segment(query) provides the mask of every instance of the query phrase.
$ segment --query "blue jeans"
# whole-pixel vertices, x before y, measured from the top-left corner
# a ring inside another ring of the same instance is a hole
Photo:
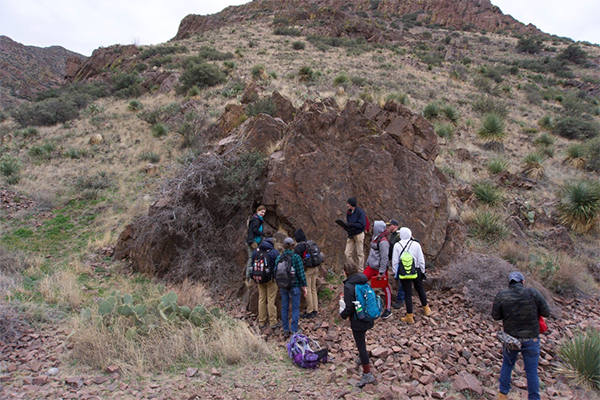
[[[535,339],[527,340],[522,342],[521,350],[511,351],[504,347],[503,350],[503,362],[500,373],[499,384],[499,392],[507,394],[511,387],[511,374],[517,359],[518,353],[522,353],[526,375],[527,382],[528,396],[528,400],[540,400],[539,390],[538,365],[540,350],[540,341],[538,337]]]
[[[300,312],[301,288],[299,287],[294,287],[290,289],[281,289],[280,291],[282,302],[281,316],[282,318],[282,327],[284,332],[290,331],[289,320],[289,313],[290,299],[291,301],[292,313],[291,332],[295,333],[298,329],[298,325]]]

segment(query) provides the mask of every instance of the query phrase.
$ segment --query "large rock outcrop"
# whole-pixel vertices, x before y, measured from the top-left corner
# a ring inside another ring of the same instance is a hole
[[[445,178],[433,164],[439,148],[431,125],[424,118],[393,102],[383,107],[367,104],[359,108],[355,102],[350,102],[341,110],[332,98],[320,102],[308,101],[295,112],[294,118],[289,122],[263,114],[251,118],[232,130],[215,148],[218,153],[225,154],[259,151],[268,156],[268,165],[259,190],[254,196],[254,204],[263,204],[267,206],[266,223],[284,235],[291,235],[295,229],[302,228],[310,238],[319,242],[327,257],[327,266],[337,268],[344,259],[345,232],[333,222],[338,218],[344,218],[346,200],[354,195],[371,220],[395,218],[412,229],[414,236],[420,240],[428,261],[447,263],[461,248],[460,241],[446,239],[448,234],[456,231],[449,220]],[[220,266],[231,270],[230,276],[241,276],[245,259],[246,217],[252,210],[217,210],[219,184],[217,177],[212,190],[203,182],[204,197],[180,196],[172,190],[150,210],[151,215],[164,215],[169,221],[154,221],[167,225],[180,218],[175,209],[187,201],[186,215],[194,214],[216,227],[209,241],[194,232],[182,236],[182,228],[164,230],[169,234],[151,243],[144,243],[148,230],[153,230],[152,223],[141,228],[132,226],[117,245],[117,254],[130,257],[135,268],[147,271],[161,271],[159,275],[168,274],[167,270],[179,268],[177,264],[184,253],[189,262],[189,254],[184,247],[192,245],[214,248],[214,243],[227,243],[233,251],[226,254]],[[193,228],[200,232],[206,231],[196,222]],[[188,174],[184,179],[192,180],[198,174]],[[207,153],[203,158],[214,157],[216,153]],[[191,186],[199,187],[198,183],[190,182]]]

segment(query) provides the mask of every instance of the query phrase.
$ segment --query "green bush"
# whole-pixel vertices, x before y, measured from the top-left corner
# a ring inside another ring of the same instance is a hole
[[[569,61],[575,64],[579,64],[579,65],[587,63],[587,53],[583,50],[582,50],[580,46],[576,44],[571,44],[559,53],[556,58],[559,60],[564,60]]]
[[[143,109],[143,105],[139,100],[135,99],[134,99],[130,101],[128,105],[128,110],[134,112]]]
[[[113,186],[110,176],[104,171],[100,171],[99,173],[93,175],[79,176],[76,180],[74,185],[76,189],[81,190],[100,190],[109,188]]]
[[[501,158],[492,158],[487,164],[488,171],[492,174],[497,174],[502,172],[508,170],[509,164],[505,159]]]
[[[434,123],[434,130],[437,135],[442,138],[447,138],[445,139],[450,140],[453,138],[454,132],[454,126],[451,124]]]
[[[204,62],[197,64],[192,63],[183,72],[180,79],[182,86],[178,89],[180,93],[186,93],[191,88],[195,86],[201,89],[214,86],[225,82],[226,81],[224,73],[216,66]]]
[[[344,73],[341,73],[334,78],[333,83],[334,86],[342,86],[347,87],[350,82],[350,80],[348,76]]]
[[[495,113],[485,114],[481,127],[476,134],[482,139],[488,142],[493,142],[502,143],[506,136],[505,123],[502,117]]]
[[[69,98],[51,98],[35,103],[24,103],[11,111],[11,116],[17,123],[23,127],[32,126],[49,126],[66,122],[79,116],[79,109],[73,99]]]
[[[481,203],[492,206],[497,206],[503,201],[503,197],[501,192],[490,180],[485,180],[480,182],[474,183],[472,186],[473,192],[477,200]]]
[[[16,132],[16,135],[19,136],[24,137],[22,138],[26,139],[39,136],[39,130],[33,127],[29,127],[24,129],[23,129]]]
[[[570,69],[565,61],[546,57],[544,58],[539,58],[528,60],[523,60],[517,61],[515,66],[542,74],[548,74],[552,73],[560,78],[574,78],[574,74]]]
[[[408,95],[406,93],[402,93],[394,92],[396,93],[391,93],[386,96],[385,99],[386,101],[393,100],[400,104],[405,105],[409,103]]]
[[[292,42],[292,48],[295,50],[304,50],[305,48],[305,42],[301,41],[296,41]]]
[[[545,168],[543,164],[545,160],[545,155],[541,152],[535,151],[528,154],[524,159],[522,165],[522,172],[529,177],[534,178],[542,177],[544,174]]]
[[[559,371],[579,385],[583,384],[597,391],[600,391],[600,331],[593,328],[588,328],[587,332],[577,334],[572,338],[564,340],[558,351],[560,358],[560,364]]]
[[[110,79],[113,85],[114,96],[122,99],[134,97],[141,95],[142,91],[140,84],[141,80],[139,76],[135,73],[124,73],[122,72],[115,75]]]
[[[6,182],[10,184],[14,184],[18,183],[19,179],[19,175],[21,168],[21,164],[18,158],[7,156],[3,156],[0,160],[0,173],[4,178]]]
[[[595,172],[600,173],[600,136],[594,138],[583,143],[587,161],[586,165],[588,169]]]
[[[308,66],[304,66],[299,69],[298,74],[300,81],[311,81],[314,79],[315,75],[314,71]]]
[[[263,79],[266,75],[266,68],[264,65],[260,64],[261,65],[256,65],[252,67],[250,72],[251,72],[252,77],[256,80]]]
[[[138,155],[138,159],[141,161],[145,161],[153,163],[157,163],[160,161],[160,157],[157,153],[152,151],[147,151],[149,152],[143,152]]]
[[[273,31],[274,36],[275,35],[288,36],[301,36],[303,32],[299,29],[291,27],[276,27]]]
[[[422,113],[425,118],[431,121],[432,120],[438,117],[440,113],[440,107],[439,103],[435,102],[429,102],[424,108]]]
[[[509,233],[509,231],[499,215],[489,210],[476,210],[473,214],[466,217],[466,222],[468,229],[470,235],[480,240],[490,243],[495,243],[500,241],[507,237]]]
[[[579,180],[575,182],[565,182],[559,193],[559,203],[558,207],[559,221],[563,224],[570,227],[575,231],[579,233],[586,233],[597,227],[598,222],[600,218],[600,183],[596,181]]]
[[[596,137],[600,134],[600,126],[594,121],[575,116],[565,116],[558,119],[555,124],[553,132],[563,137],[570,139],[588,139]]]
[[[538,121],[538,124],[541,128],[549,131],[553,131],[554,129],[554,119],[551,115],[547,115],[543,117]]]
[[[507,117],[509,113],[508,107],[503,101],[497,100],[490,96],[481,96],[476,98],[472,105],[473,111],[482,116],[486,114],[492,113],[497,115],[501,117]]]
[[[188,53],[189,50],[185,46],[176,44],[174,45],[161,45],[150,47],[144,50],[140,53],[138,57],[143,60],[153,57],[157,55],[162,55],[162,56],[170,54],[183,53]]]
[[[458,122],[460,118],[460,114],[458,110],[453,106],[449,105],[442,107],[441,111],[445,116],[448,120],[455,124],[458,123]]]
[[[523,37],[519,39],[516,47],[516,51],[523,53],[536,54],[541,52],[542,48],[542,44],[541,40],[530,37]]]
[[[168,133],[168,128],[166,124],[162,123],[159,122],[152,126],[152,130],[153,136],[157,137],[162,137],[167,135]]]
[[[546,133],[544,133],[537,137],[534,141],[534,143],[539,146],[544,147],[548,147],[554,145],[556,139]]]
[[[246,114],[249,116],[255,116],[261,113],[267,114],[271,116],[275,115],[277,111],[276,106],[271,97],[266,97],[259,99],[252,103],[248,105]]]

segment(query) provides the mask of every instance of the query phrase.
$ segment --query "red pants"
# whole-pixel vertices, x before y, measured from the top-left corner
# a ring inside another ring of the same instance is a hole
[[[388,286],[387,286],[383,288],[385,299],[385,309],[390,310],[391,310],[391,289],[388,283]],[[374,269],[369,266],[367,266],[364,270],[363,274],[364,273],[370,281],[372,277],[379,275],[379,271]],[[386,270],[384,274],[386,276],[388,276],[388,271]]]

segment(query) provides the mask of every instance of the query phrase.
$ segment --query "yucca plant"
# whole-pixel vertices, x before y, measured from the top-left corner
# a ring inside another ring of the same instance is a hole
[[[19,174],[21,166],[20,162],[16,159],[8,156],[4,156],[0,161],[0,174],[7,178],[14,176]]]
[[[438,103],[436,102],[432,102],[428,104],[427,104],[423,110],[423,115],[426,119],[430,120],[434,119],[438,117],[440,113],[440,107]]]
[[[447,138],[445,139],[451,140],[454,134],[454,126],[451,124],[446,124],[438,123],[434,124],[434,130],[437,135],[442,138]]]
[[[303,66],[299,69],[298,74],[300,81],[312,81],[314,78],[315,73],[314,72],[311,67],[307,66]]]
[[[149,152],[143,152],[138,155],[138,159],[142,161],[145,161],[153,163],[157,163],[160,161],[160,157],[157,153],[152,151],[147,151]]]
[[[152,126],[152,132],[155,137],[159,137],[166,136],[168,132],[168,129],[166,125],[162,123],[158,123]]]
[[[545,155],[538,151],[530,153],[524,158],[522,166],[522,172],[529,177],[535,179],[542,177],[544,174],[545,167],[544,167],[543,163],[545,159]]]
[[[581,143],[573,143],[567,148],[565,162],[570,164],[577,168],[581,169],[585,168],[586,164],[586,153],[584,147]]]
[[[600,217],[600,183],[584,180],[573,182],[565,182],[559,194],[559,203],[558,207],[559,220],[561,223],[570,227],[575,231],[581,233],[586,233],[592,230],[597,224]]]
[[[407,105],[409,101],[408,96],[406,93],[400,93],[394,92],[396,93],[391,93],[386,96],[385,99],[386,101],[393,100],[403,105]]]
[[[466,214],[464,219],[469,229],[469,234],[478,239],[490,243],[495,243],[500,241],[507,237],[510,232],[502,220],[500,216],[492,211],[486,210],[478,210],[474,212]]]
[[[535,139],[535,144],[541,147],[549,147],[555,144],[555,138],[548,134],[548,133],[544,133]]]
[[[128,110],[134,112],[143,109],[143,105],[140,100],[134,99],[130,101],[128,105]]]
[[[584,333],[576,334],[573,338],[569,338],[563,342],[559,349],[560,363],[558,371],[567,377],[574,380],[577,385],[585,385],[595,390],[600,390],[600,331],[590,328]]]
[[[460,113],[454,106],[448,105],[444,107],[443,107],[441,111],[445,116],[448,120],[455,124],[459,122],[460,117]]]
[[[538,121],[538,124],[541,128],[546,130],[551,131],[554,129],[554,119],[551,115],[547,115],[543,117]]]
[[[489,113],[491,114],[486,114],[482,123],[482,126],[477,133],[480,138],[488,142],[493,142],[502,143],[506,136],[505,125],[504,119],[497,114],[493,113]]]
[[[480,182],[474,183],[472,186],[473,192],[478,201],[484,204],[492,206],[496,206],[502,202],[503,198],[502,194],[495,184],[488,180],[485,180]]]
[[[497,174],[502,172],[508,169],[509,163],[505,160],[501,158],[494,158],[488,161],[487,165],[488,171],[492,174]]]

